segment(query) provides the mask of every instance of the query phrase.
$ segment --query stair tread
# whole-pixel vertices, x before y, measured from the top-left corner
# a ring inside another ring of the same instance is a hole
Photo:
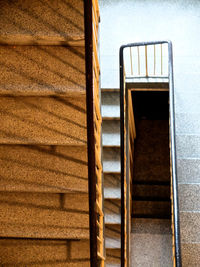
[[[85,75],[85,52],[84,48],[77,47],[55,46],[4,46],[0,46],[1,70],[0,95],[4,94],[15,95],[59,95],[59,97],[63,95],[73,95],[77,96],[86,94]]]
[[[154,219],[148,218],[150,219],[144,218],[132,218],[131,223],[132,224],[131,231],[132,233],[143,234],[171,234],[171,220],[161,219]]]
[[[113,173],[110,174],[104,173],[104,187],[107,188],[115,188],[113,189],[121,188],[121,178],[120,174],[116,173],[117,174]]]
[[[121,188],[119,187],[105,187],[104,185],[104,198],[107,199],[121,199]]]
[[[144,185],[138,184],[133,184],[132,189],[132,191],[133,199],[142,200],[162,200],[170,200],[170,185],[148,185],[142,184]]]
[[[106,251],[106,267],[120,267],[121,265],[121,249],[117,248],[107,248]]]
[[[1,145],[0,148],[0,174],[1,178],[0,183],[0,190],[3,191],[51,192],[65,192],[72,191],[88,192],[88,179],[87,156],[87,147],[77,146],[33,146],[11,145]]]
[[[104,147],[103,150],[103,171],[106,172],[120,172],[121,170],[120,152],[120,147]]]
[[[121,226],[120,224],[116,225],[110,225],[106,224],[105,231],[105,245],[106,249],[114,249],[121,248]]]
[[[104,207],[105,221],[106,225],[107,223],[112,224],[120,224],[121,222],[121,200],[119,199],[113,199],[111,200],[104,200]]]
[[[101,88],[101,92],[120,92],[120,89],[118,88]]]
[[[108,237],[110,238],[105,238],[105,245],[106,249],[109,248],[111,249],[112,248],[114,249],[119,248],[120,250],[121,246],[121,240],[120,236],[119,238],[114,238]]]
[[[103,146],[120,146],[120,121],[116,121],[116,120],[113,121],[103,120],[102,127],[102,142]]]
[[[115,119],[119,119],[120,117],[120,101],[119,92],[102,92],[101,97],[102,115],[103,118],[106,119],[111,118]]]
[[[133,200],[132,207],[132,215],[133,217],[144,218],[170,218],[171,214],[170,212],[171,208],[171,204],[170,201],[141,201]]]
[[[72,266],[70,267],[90,266],[89,261],[89,240],[79,240],[81,241],[73,240],[53,240],[17,239],[8,239],[0,239],[0,252],[1,264],[5,266],[29,266],[33,265],[37,267],[43,265],[50,266]],[[66,256],[66,250],[71,251]]]
[[[81,211],[76,208],[71,206],[67,198],[60,198],[60,194],[32,193],[12,193],[2,192],[0,197],[1,201],[0,210],[1,208],[0,219],[0,233],[1,237],[30,238],[40,238],[63,239],[89,239],[89,216],[88,211]],[[80,203],[84,200],[80,199]]]
[[[57,1],[50,4],[47,0],[41,1],[37,0],[33,1],[24,0],[22,5],[22,1],[16,1],[12,3],[8,1],[1,1],[0,8],[2,12],[0,27],[0,43],[7,44],[45,44],[43,45],[51,44],[56,45],[67,44],[84,45],[84,12],[83,1],[74,0],[72,1]]]
[[[148,266],[149,262],[154,266],[172,266],[172,245],[171,224],[170,220],[146,219],[132,219],[131,247],[131,266]]]
[[[86,109],[85,96],[77,98],[73,97],[45,97],[39,96],[35,97],[25,96],[0,96],[0,112],[1,120],[0,129],[1,133],[0,140],[0,144],[29,144],[62,145],[87,145],[86,117]]]

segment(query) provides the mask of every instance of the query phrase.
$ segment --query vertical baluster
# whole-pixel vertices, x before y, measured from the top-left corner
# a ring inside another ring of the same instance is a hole
[[[161,77],[163,74],[163,54],[162,43],[161,46]]]
[[[156,73],[156,46],[154,44],[154,76]]]
[[[133,70],[132,57],[132,51],[130,46],[130,56],[131,70],[131,74],[133,77]]]
[[[148,61],[147,56],[148,58],[147,51],[147,46],[145,46],[145,63],[146,73],[146,77],[148,77]]]
[[[140,77],[140,55],[139,46],[137,46],[138,62],[138,74]]]

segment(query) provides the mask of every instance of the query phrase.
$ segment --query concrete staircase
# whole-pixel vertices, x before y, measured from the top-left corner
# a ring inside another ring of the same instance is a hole
[[[103,156],[104,187],[104,194],[105,202],[104,200],[105,222],[105,236],[106,258],[106,266],[111,267],[119,267],[121,263],[121,184],[120,179],[121,181],[120,173],[121,169],[120,164],[120,122],[119,89],[101,89],[102,97],[102,117],[103,121],[102,128]]]
[[[85,74],[84,27],[84,15],[83,0],[67,1],[28,0],[18,1],[0,1],[0,117],[0,218],[0,266],[89,266],[89,224],[87,154],[86,103]]]
[[[134,145],[133,183],[132,190],[133,207],[132,212],[132,216],[136,218],[160,218],[171,219],[170,186],[170,161],[169,138],[169,95],[168,91],[160,91],[156,89],[158,91],[133,91],[132,96],[136,130],[136,137]],[[146,83],[147,90],[154,90],[152,89],[148,89],[160,85],[156,84]],[[134,88],[138,89],[138,85],[134,83]]]

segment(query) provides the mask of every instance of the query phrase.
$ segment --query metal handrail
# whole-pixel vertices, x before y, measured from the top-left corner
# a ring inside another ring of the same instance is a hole
[[[176,143],[175,124],[174,101],[174,91],[173,68],[173,56],[172,45],[171,41],[153,41],[151,42],[145,42],[131,43],[120,47],[119,57],[120,61],[120,114],[121,118],[120,121],[121,143],[121,265],[122,267],[126,266],[126,258],[125,251],[128,253],[125,249],[126,247],[125,241],[126,237],[126,232],[125,225],[127,228],[128,221],[125,215],[125,211],[127,207],[129,200],[125,202],[125,185],[130,182],[129,176],[129,172],[127,172],[127,168],[129,163],[129,145],[128,134],[129,130],[128,119],[128,112],[127,90],[125,86],[124,57],[124,48],[138,47],[137,48],[142,46],[146,47],[150,45],[154,46],[160,44],[162,48],[162,44],[168,44],[168,69],[169,89],[170,109],[169,107],[170,119],[170,142],[171,148],[170,152],[171,156],[171,166],[172,200],[172,210],[173,222],[172,227],[174,242],[174,249],[175,267],[182,267],[181,259],[180,236],[179,216],[178,195],[177,173],[176,158]],[[161,74],[163,74],[162,69],[161,70]],[[148,73],[147,73],[146,77],[148,77]],[[145,65],[148,66],[148,63]]]
[[[92,87],[93,89],[93,62],[92,49],[93,45],[92,34],[92,0],[84,1],[84,15],[85,37],[85,55],[86,61],[85,59],[86,73],[87,73],[86,78],[86,96],[87,118],[87,129],[88,151],[88,181],[89,203],[89,217],[90,239],[90,262],[92,267],[97,265],[97,228],[96,224],[97,216],[95,211],[96,193],[96,181],[94,180],[95,174],[95,148],[94,125],[94,110],[93,103],[94,99],[93,92]]]
[[[130,69],[128,72],[127,69],[126,69],[127,73],[126,74],[126,78],[130,78],[134,77],[141,78],[162,78],[166,76],[164,66],[164,58],[166,55],[165,47],[163,47],[163,43],[155,43],[157,44],[149,45],[143,45],[143,55],[141,52],[141,46],[134,47],[130,46],[128,52],[129,50],[130,64],[126,64],[126,68],[130,65],[129,67]],[[152,49],[150,51],[149,49],[151,45]],[[142,61],[144,61],[144,64],[142,64]]]
[[[101,121],[102,123],[100,108],[99,76],[98,46],[97,42],[98,38],[97,32],[98,28],[98,16],[99,12],[97,0],[84,1],[84,16],[85,38],[85,58],[86,80],[86,97],[87,119],[87,126],[88,170],[88,182],[89,204],[89,218],[90,240],[90,267],[104,266],[105,255],[104,224],[103,189],[102,175],[101,144]]]

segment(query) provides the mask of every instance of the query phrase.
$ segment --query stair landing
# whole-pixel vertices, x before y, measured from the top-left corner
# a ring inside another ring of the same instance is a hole
[[[171,245],[172,241],[171,228],[171,224],[170,220],[162,219],[137,219],[133,218],[132,221],[131,244],[131,259],[130,266],[145,267],[161,267],[159,266],[168,267],[172,267],[172,247]]]

